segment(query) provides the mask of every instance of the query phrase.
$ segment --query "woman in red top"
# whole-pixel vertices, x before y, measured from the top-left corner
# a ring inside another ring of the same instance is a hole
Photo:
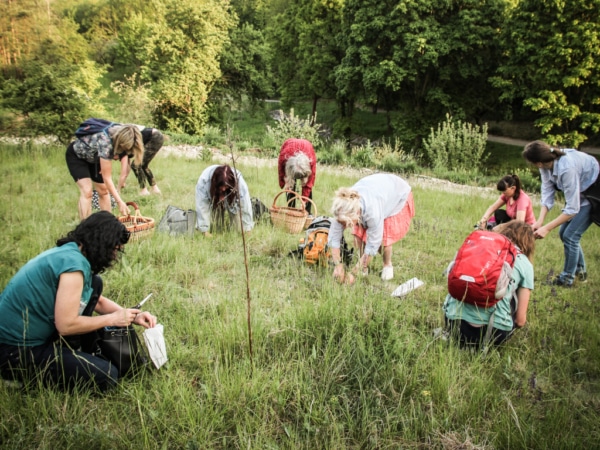
[[[486,210],[479,223],[480,228],[485,229],[502,223],[506,223],[515,220],[522,221],[532,226],[536,221],[532,206],[532,202],[529,196],[522,190],[520,180],[518,176],[514,174],[505,176],[498,182],[497,187],[498,191],[502,192],[497,201]],[[494,220],[487,221],[493,214]],[[502,205],[506,205],[506,209],[500,209]]]
[[[301,195],[312,200],[312,189],[314,185],[316,172],[316,155],[313,146],[308,140],[291,138],[285,141],[281,148],[278,160],[278,171],[280,188],[296,191],[296,181],[300,180],[302,188]],[[305,207],[309,214],[311,213],[311,202],[306,201]],[[287,200],[289,201],[295,197],[291,194],[287,194]],[[290,202],[290,206],[294,206],[295,202]]]

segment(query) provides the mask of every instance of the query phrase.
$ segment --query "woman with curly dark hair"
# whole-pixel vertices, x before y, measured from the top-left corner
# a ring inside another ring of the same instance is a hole
[[[236,224],[237,228],[243,227],[244,231],[251,231],[254,225],[251,199],[247,185],[240,172],[227,165],[211,165],[203,171],[197,182],[195,196],[197,219],[196,228],[206,236],[210,236],[211,221],[215,219],[218,225],[223,226],[226,210],[229,214],[231,224]],[[241,224],[239,217],[239,209],[241,208]]]
[[[80,335],[108,326],[124,327],[133,323],[148,328],[156,326],[156,318],[150,313],[122,307],[102,295],[103,284],[99,274],[113,265],[129,239],[129,233],[113,214],[105,211],[100,211],[83,220],[76,228],[57,241],[57,246],[40,254],[25,264],[13,277],[0,295],[0,374],[5,378],[23,381],[32,380],[39,376],[44,384],[57,386],[63,389],[79,386],[94,387],[103,391],[115,385],[118,379],[118,369],[106,360],[67,345],[68,337]],[[93,311],[99,314],[92,316]]]

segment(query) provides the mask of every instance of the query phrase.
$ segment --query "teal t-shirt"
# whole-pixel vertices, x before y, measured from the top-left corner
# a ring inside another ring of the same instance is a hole
[[[81,272],[84,277],[84,287],[80,303],[80,315],[91,298],[92,291],[91,284],[92,276],[91,267],[87,259],[83,256],[76,243],[69,243],[62,246],[53,248],[44,252],[27,262],[14,276],[0,295],[0,342],[11,345],[20,346],[33,346],[42,345],[54,336],[56,330],[54,317],[55,303],[60,274],[74,272]]]
[[[517,289],[522,287],[533,290],[534,286],[534,275],[533,266],[526,256],[518,253],[513,270],[512,276],[507,295],[493,307],[489,308],[480,307],[459,301],[448,294],[445,300],[443,307],[447,318],[451,320],[464,320],[476,325],[488,325],[491,314],[495,311],[494,322],[494,328],[506,331],[511,331],[514,327],[510,304],[512,295]]]

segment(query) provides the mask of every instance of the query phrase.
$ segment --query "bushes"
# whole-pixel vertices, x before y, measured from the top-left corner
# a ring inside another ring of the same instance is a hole
[[[445,121],[439,124],[437,130],[431,129],[431,133],[423,142],[423,151],[427,161],[434,170],[444,169],[452,171],[470,171],[481,168],[486,159],[484,155],[487,138],[487,123],[481,127],[453,119],[448,113]]]
[[[310,117],[303,119],[296,117],[292,108],[289,115],[282,114],[282,115],[273,127],[267,125],[267,135],[264,144],[277,145],[276,150],[278,150],[281,145],[285,140],[290,138],[305,139],[311,142],[316,150],[321,144],[321,140],[319,133],[321,125],[317,123],[311,124]]]

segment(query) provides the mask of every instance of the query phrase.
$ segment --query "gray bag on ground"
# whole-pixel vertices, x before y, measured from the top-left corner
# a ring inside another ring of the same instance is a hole
[[[159,232],[165,232],[171,235],[182,235],[193,236],[196,223],[196,214],[195,210],[188,209],[187,211],[174,206],[169,205],[165,213],[159,223],[157,228]]]

